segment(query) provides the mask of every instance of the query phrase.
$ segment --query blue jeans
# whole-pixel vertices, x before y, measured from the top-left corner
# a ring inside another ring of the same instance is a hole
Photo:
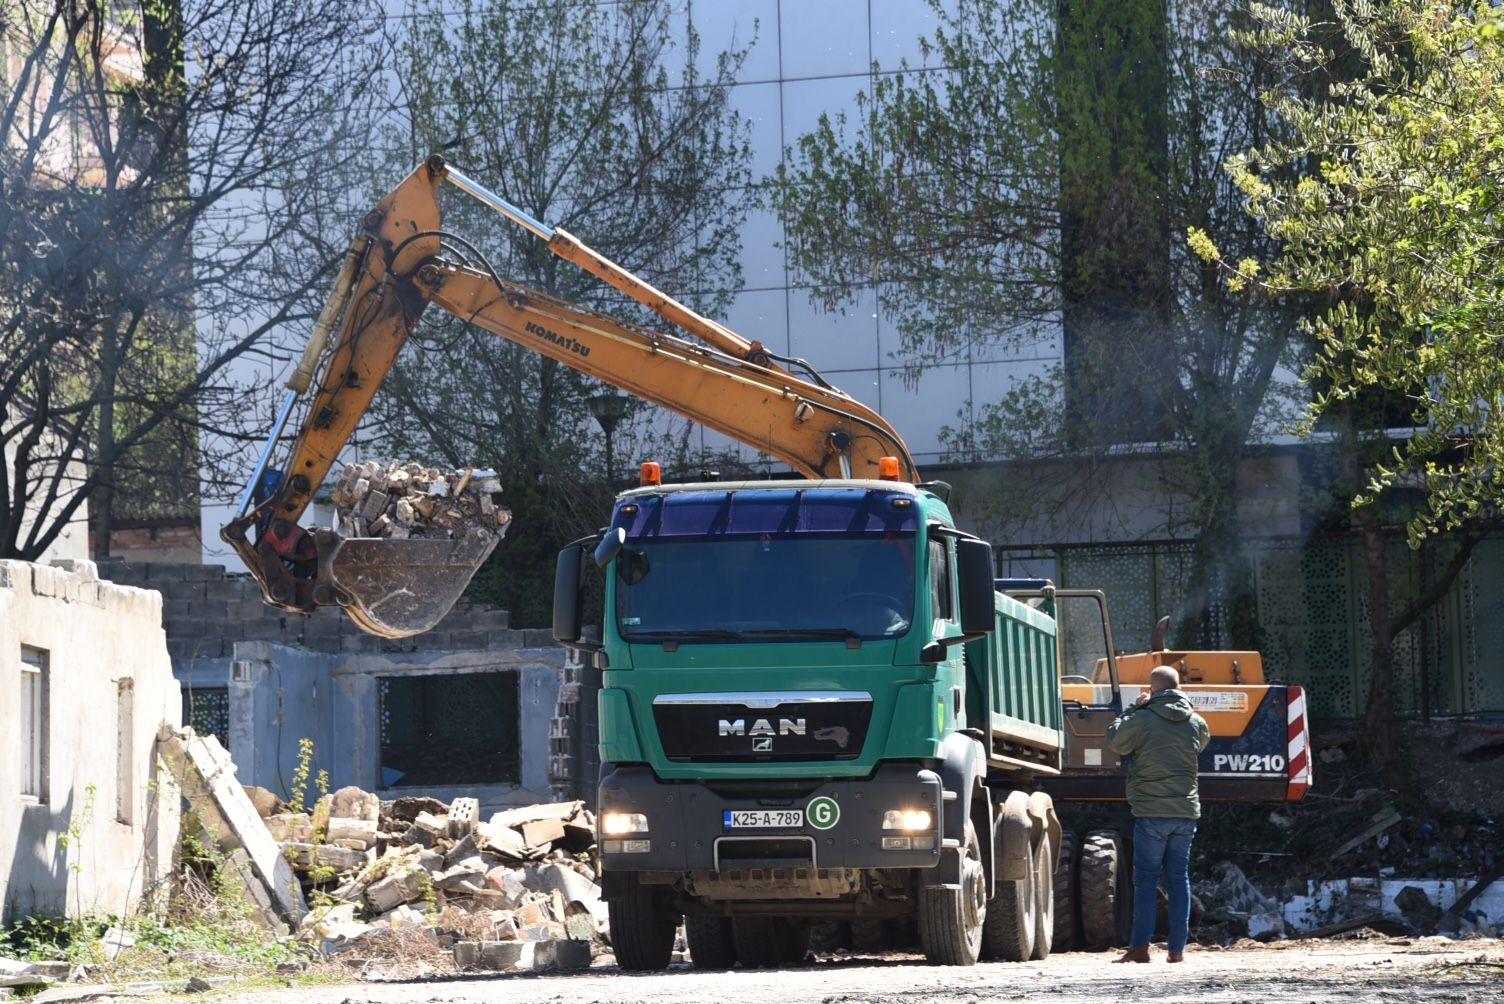
[[[1150,944],[1156,927],[1157,911],[1157,890],[1163,873],[1168,902],[1168,950],[1173,953],[1182,953],[1187,943],[1191,902],[1189,860],[1197,823],[1194,819],[1170,818],[1140,818],[1135,820],[1133,861],[1134,885],[1132,948],[1143,948]]]

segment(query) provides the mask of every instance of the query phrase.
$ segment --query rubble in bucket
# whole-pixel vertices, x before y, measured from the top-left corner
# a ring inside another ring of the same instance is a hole
[[[468,468],[446,472],[414,463],[402,464],[371,460],[345,466],[330,495],[336,510],[335,529],[344,537],[432,538],[443,539],[464,537],[473,527],[491,533],[505,528],[512,518],[510,510],[497,504],[496,497],[503,489],[495,470]]]
[[[362,954],[361,949],[400,935],[408,949],[417,941],[431,955],[443,954],[444,968],[471,969],[587,968],[595,947],[607,937],[607,913],[592,865],[595,838],[593,816],[580,801],[509,808],[482,820],[477,799],[460,797],[449,803],[418,796],[386,801],[355,787],[346,787],[321,798],[310,813],[290,812],[266,791],[252,798],[314,907],[302,921],[298,935],[314,943],[325,955]]]

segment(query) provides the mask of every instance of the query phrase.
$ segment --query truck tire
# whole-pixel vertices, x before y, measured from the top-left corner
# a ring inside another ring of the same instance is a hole
[[[1026,961],[1033,956],[1035,939],[1039,924],[1037,913],[1039,898],[1034,886],[1038,872],[1036,850],[1030,846],[1027,850],[1026,878],[1022,879],[996,882],[994,896],[988,904],[983,947],[984,957],[993,960],[1016,962]]]
[[[1077,839],[1074,833],[1068,831],[1062,834],[1059,859],[1056,863],[1053,879],[1054,903],[1054,923],[1052,943],[1052,951],[1071,951],[1079,944],[1077,935],[1079,900]]]
[[[785,918],[746,917],[732,919],[731,926],[736,957],[742,965],[751,968],[762,968],[798,965],[804,961],[809,945],[809,924]]]
[[[981,858],[980,844],[972,824],[969,820],[966,824],[960,882],[958,886],[940,885],[921,887],[918,906],[920,942],[927,960],[934,965],[972,966],[980,959],[987,916],[986,877]]]
[[[891,926],[883,920],[854,920],[850,922],[851,946],[857,952],[872,954],[888,951],[892,944]]]
[[[701,970],[724,970],[733,968],[737,960],[731,922],[728,918],[715,916],[685,916],[685,934],[691,961],[694,967]]]
[[[1101,951],[1125,944],[1129,938],[1131,925],[1131,886],[1129,882],[1129,863],[1124,840],[1117,831],[1099,830],[1087,833],[1082,847],[1079,876],[1079,896],[1083,946],[1086,950]]]
[[[852,940],[851,926],[844,921],[815,922],[810,925],[810,948],[818,954],[831,954],[838,950],[850,947]]]
[[[1037,899],[1035,936],[1031,959],[1041,961],[1048,958],[1052,950],[1055,925],[1054,866],[1050,842],[1047,833],[1035,850],[1034,886]]]
[[[654,971],[666,968],[671,958],[679,918],[660,905],[654,888],[638,883],[635,873],[629,873],[622,896],[607,900],[612,947],[618,964],[622,969],[632,971]]]

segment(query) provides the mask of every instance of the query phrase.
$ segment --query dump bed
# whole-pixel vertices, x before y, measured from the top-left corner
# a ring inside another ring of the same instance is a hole
[[[968,644],[965,650],[967,668],[966,717],[968,726],[985,734],[990,761],[996,769],[1051,774],[1059,772],[1065,739],[1057,656],[1056,622],[1052,617],[999,592],[995,600],[996,628],[991,635]]]

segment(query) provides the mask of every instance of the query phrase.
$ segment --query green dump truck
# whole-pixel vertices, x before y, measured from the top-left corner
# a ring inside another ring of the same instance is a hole
[[[681,916],[696,967],[775,966],[804,958],[812,926],[830,921],[914,923],[931,963],[969,965],[981,959],[1027,960],[1048,956],[1054,927],[1053,874],[1062,832],[1049,796],[1034,790],[1038,779],[1059,773],[1064,739],[1054,620],[995,589],[991,547],[955,527],[942,488],[880,479],[647,485],[618,496],[609,528],[560,552],[555,587],[554,635],[602,668],[598,840],[615,956],[626,969],[651,970],[667,966]],[[590,559],[605,570],[603,631],[599,642],[582,642],[583,579]]]

